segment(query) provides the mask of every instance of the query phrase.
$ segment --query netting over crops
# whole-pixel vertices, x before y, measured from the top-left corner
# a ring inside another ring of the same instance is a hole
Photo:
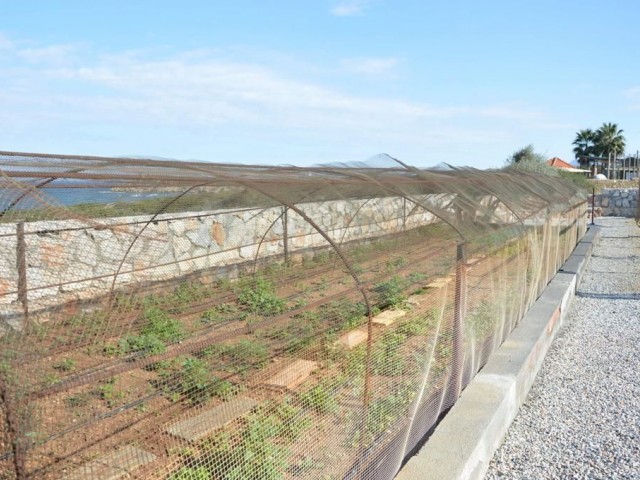
[[[45,479],[164,478],[175,480],[388,479],[503,341],[573,249],[586,227],[586,197],[569,183],[543,175],[467,169],[422,170],[391,162],[387,169],[362,166],[304,168],[0,153],[0,419],[0,477]]]

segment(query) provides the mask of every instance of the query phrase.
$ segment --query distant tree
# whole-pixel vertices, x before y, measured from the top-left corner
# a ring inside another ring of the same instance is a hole
[[[511,156],[506,159],[505,166],[508,169],[522,170],[539,173],[542,173],[553,176],[557,176],[557,169],[553,168],[546,164],[546,159],[545,155],[535,152],[534,146],[531,144],[513,152]]]
[[[616,155],[623,155],[626,145],[626,140],[623,134],[623,130],[618,128],[617,124],[608,122],[610,123],[604,123],[595,133],[595,138],[594,142],[595,150],[595,154],[602,157],[608,157],[609,154]]]
[[[596,139],[596,133],[591,129],[583,129],[576,133],[576,136],[573,142],[574,147],[573,152],[581,167],[588,166],[589,164],[589,159],[585,157],[594,155],[596,147],[595,143]]]

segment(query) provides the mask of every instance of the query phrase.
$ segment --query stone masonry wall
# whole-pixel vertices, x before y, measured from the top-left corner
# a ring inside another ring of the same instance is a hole
[[[285,236],[284,207],[262,209],[229,210],[160,215],[149,224],[150,217],[140,216],[81,221],[76,220],[28,222],[24,224],[26,253],[27,297],[30,313],[75,300],[84,300],[103,295],[111,291],[156,281],[177,278],[197,272],[225,270],[227,276],[233,276],[235,266],[261,258],[284,253]],[[296,206],[336,243],[372,238],[436,222],[436,217],[423,210],[413,212],[400,197],[389,197],[364,200],[345,200],[303,204]],[[22,303],[18,300],[17,240],[15,224],[0,225],[0,315],[12,328],[21,329]],[[289,208],[287,214],[288,250],[293,253],[330,245],[326,239],[304,218]]]
[[[638,205],[638,188],[605,188],[600,193],[595,195],[595,216],[619,216],[632,218],[636,216]],[[589,205],[591,205],[591,199],[589,199]]]

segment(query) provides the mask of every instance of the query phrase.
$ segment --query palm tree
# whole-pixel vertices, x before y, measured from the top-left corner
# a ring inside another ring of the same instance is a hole
[[[626,144],[622,129],[619,129],[617,124],[609,122],[610,123],[605,123],[595,132],[595,154],[604,157],[609,157],[613,158],[613,175],[617,177],[616,170],[617,156],[623,154]],[[608,176],[611,176],[610,167],[608,164],[607,171]]]
[[[591,129],[583,129],[576,133],[576,137],[572,144],[575,146],[573,150],[576,158],[581,166],[589,166],[589,161],[588,156],[594,155],[595,149],[596,132]]]
[[[623,134],[623,130],[618,128],[618,125],[614,123],[604,123],[595,133],[595,146],[596,154],[602,156],[609,156],[609,154],[618,155],[623,154],[626,146],[626,140]]]

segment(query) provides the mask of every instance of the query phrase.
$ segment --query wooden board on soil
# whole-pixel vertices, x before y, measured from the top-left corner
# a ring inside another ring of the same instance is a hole
[[[447,285],[448,284],[452,281],[452,277],[444,277],[442,278],[438,278],[426,285],[426,288],[440,288]]]
[[[397,320],[405,316],[407,311],[401,310],[395,310],[387,310],[381,313],[372,319],[373,323],[385,326],[389,326],[393,324]]]
[[[87,479],[100,480],[116,480],[125,477],[129,477],[133,470],[143,465],[153,462],[157,457],[153,454],[139,448],[130,445],[126,445],[112,452],[97,458],[81,466],[63,478],[66,480],[83,480]]]
[[[165,431],[175,436],[191,442],[196,442],[236,419],[246,414],[260,403],[250,398],[240,397],[219,405],[200,414],[186,419],[172,425],[165,429]]]
[[[315,370],[319,367],[318,362],[306,360],[297,360],[270,378],[266,383],[271,386],[282,387],[289,389],[294,388],[306,380],[311,374]]]
[[[366,330],[359,329],[350,331],[342,335],[336,342],[336,344],[345,347],[350,350],[367,340],[368,334]]]

